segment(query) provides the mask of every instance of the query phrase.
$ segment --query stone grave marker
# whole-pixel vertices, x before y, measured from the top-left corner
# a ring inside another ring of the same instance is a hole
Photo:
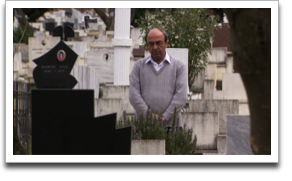
[[[64,33],[65,37],[64,40],[67,41],[69,37],[74,37],[75,35],[75,33],[72,27],[67,25],[65,25],[64,28]]]
[[[238,116],[239,109],[238,100],[193,100],[189,101],[189,111],[192,112],[218,112],[219,120],[219,134],[222,135],[226,135],[226,115],[232,114],[236,115],[237,114]]]
[[[78,55],[68,46],[61,40],[56,46],[44,55],[34,60],[33,60],[37,65],[33,72],[34,79],[36,84],[37,88],[73,88],[77,84],[76,80],[70,73],[74,65]]]
[[[87,54],[87,66],[91,67],[92,68],[98,73],[99,77],[99,83],[113,83],[114,81],[114,49],[112,48],[108,48],[104,49],[88,51]]]
[[[60,40],[64,40],[67,41],[69,37],[74,37],[75,35],[75,33],[72,27],[74,26],[73,23],[67,23],[69,22],[65,23],[64,24],[64,28],[61,26],[56,27],[53,32],[53,36],[55,37],[58,36],[62,39]],[[64,39],[63,37],[64,34]]]
[[[34,37],[45,37],[45,33],[40,31],[36,31],[34,34]]]
[[[50,34],[51,36],[56,26],[56,22],[46,22],[45,25],[45,30],[50,32]]]
[[[61,40],[56,46],[44,55],[33,61],[38,65],[34,70],[33,75],[38,89],[31,90],[32,112],[32,154],[35,155],[130,155],[131,153],[132,127],[116,129],[116,113],[111,114],[99,117],[94,117],[94,90],[71,90],[77,82],[70,73],[77,57],[76,53]],[[86,73],[90,72],[87,68],[82,68]],[[85,74],[82,79],[88,78]]]
[[[64,89],[60,90],[54,89],[32,89],[32,154],[35,155],[131,155],[131,143],[132,137],[131,132],[132,127],[116,129],[116,113],[94,118],[94,95],[93,90],[69,90]]]
[[[226,140],[227,148],[227,155],[253,155],[250,142],[250,116],[248,115],[227,115],[227,126],[226,124],[227,132],[227,136]]]
[[[36,65],[32,60],[38,58],[49,51],[60,42],[60,37],[29,37],[28,52],[29,58],[27,71],[27,76],[29,77],[33,77],[32,74],[32,72]]]
[[[25,63],[29,62],[29,58],[28,54],[29,50],[29,46],[25,44],[21,43],[14,43],[13,46],[14,50],[13,48],[13,54],[15,54],[15,52],[19,52],[17,51],[21,52],[22,60],[23,63]]]

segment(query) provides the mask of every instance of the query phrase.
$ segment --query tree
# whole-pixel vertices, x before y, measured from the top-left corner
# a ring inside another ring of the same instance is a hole
[[[29,22],[36,22],[39,17],[43,16],[45,12],[53,10],[52,8],[21,8],[24,14],[26,14],[29,18]]]
[[[113,15],[114,16],[109,15],[109,17],[105,12],[105,8],[94,8],[95,11],[100,17],[103,21],[107,27],[107,30],[113,31],[114,29],[114,25],[115,17],[113,12]],[[138,24],[134,20],[142,16],[143,17],[145,16],[146,10],[150,11],[151,12],[156,10],[157,9],[149,8],[131,8],[131,21],[130,19],[131,25],[132,25],[136,27]],[[114,12],[115,8],[109,8],[109,11]]]
[[[108,16],[105,12],[105,8],[94,8],[95,11],[103,21],[105,24],[107,28],[107,30],[113,31],[114,29],[114,21],[115,17],[113,16]],[[115,10],[113,9],[115,8],[110,8],[112,12],[112,9]]]
[[[211,44],[210,40],[214,37],[214,29],[217,22],[217,16],[213,17],[209,16],[208,12],[201,9],[185,8],[187,9],[178,9],[171,11],[164,10],[153,14],[149,14],[148,13],[146,17],[142,17],[136,21],[139,22],[141,28],[141,34],[146,32],[155,27],[160,27],[164,29],[168,35],[169,44],[168,45],[169,48],[188,48],[189,52],[188,57],[188,77],[189,87],[192,87],[195,79],[199,72],[207,66],[208,60],[208,53],[211,53]]]
[[[33,31],[34,33],[33,27],[29,25],[28,21],[25,14],[23,13],[22,9],[18,8],[14,8],[13,11],[13,22],[16,17],[19,23],[19,26],[15,29],[13,29],[13,43],[24,43],[28,44],[28,37],[33,36]]]
[[[271,9],[265,8],[248,8],[250,9],[242,8],[237,9],[231,8],[223,9],[227,16],[230,27],[230,43],[232,52],[239,72],[245,87],[248,98],[249,104],[251,123],[251,133],[250,140],[252,148],[255,154],[267,155],[271,155]]]

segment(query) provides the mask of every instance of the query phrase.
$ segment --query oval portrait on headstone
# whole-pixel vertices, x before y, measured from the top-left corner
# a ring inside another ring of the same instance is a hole
[[[63,62],[66,58],[66,54],[64,50],[59,50],[57,53],[57,59],[61,62]]]
[[[110,57],[109,53],[105,53],[103,54],[103,58],[105,61],[109,61],[111,57]]]

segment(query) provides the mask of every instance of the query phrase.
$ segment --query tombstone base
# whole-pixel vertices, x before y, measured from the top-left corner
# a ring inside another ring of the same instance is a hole
[[[94,117],[94,90],[79,90],[57,89],[37,89],[31,91],[32,111],[32,154],[35,155],[131,155],[131,127],[128,127],[116,130],[116,114],[112,114],[95,118]]]

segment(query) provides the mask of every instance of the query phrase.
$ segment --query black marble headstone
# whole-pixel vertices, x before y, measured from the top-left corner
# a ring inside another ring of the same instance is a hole
[[[75,33],[73,29],[73,27],[71,27],[71,25],[65,25],[64,28],[64,35],[65,37],[64,38],[66,42],[68,39],[68,37],[75,37]],[[72,25],[73,26],[73,23]]]
[[[75,33],[73,28],[74,24],[73,23],[65,22],[64,24],[64,28],[61,26],[56,27],[53,32],[53,36],[55,37],[58,36],[62,39],[60,40],[68,41],[68,37],[75,37]]]
[[[55,37],[60,37],[61,40],[63,40],[63,27],[61,26],[57,26],[53,31],[52,36]]]
[[[77,83],[76,79],[70,74],[73,67],[78,56],[71,48],[62,41],[60,41],[57,45],[48,52],[42,56],[38,58],[33,60],[37,65],[33,72],[33,75],[35,83],[38,89],[39,88],[73,88]]]
[[[85,26],[87,29],[89,27],[88,23],[89,17],[90,16],[84,16]]]
[[[131,154],[131,142],[132,138],[131,131],[131,127],[116,129],[116,113],[94,118],[94,90],[43,90],[32,90],[32,154],[35,155],[127,155]]]
[[[46,22],[45,25],[45,30],[50,32],[50,35],[52,35],[56,25],[55,24],[57,23],[53,22]]]
[[[64,28],[66,26],[70,26],[68,27],[74,28],[74,23],[66,22],[63,23]]]

